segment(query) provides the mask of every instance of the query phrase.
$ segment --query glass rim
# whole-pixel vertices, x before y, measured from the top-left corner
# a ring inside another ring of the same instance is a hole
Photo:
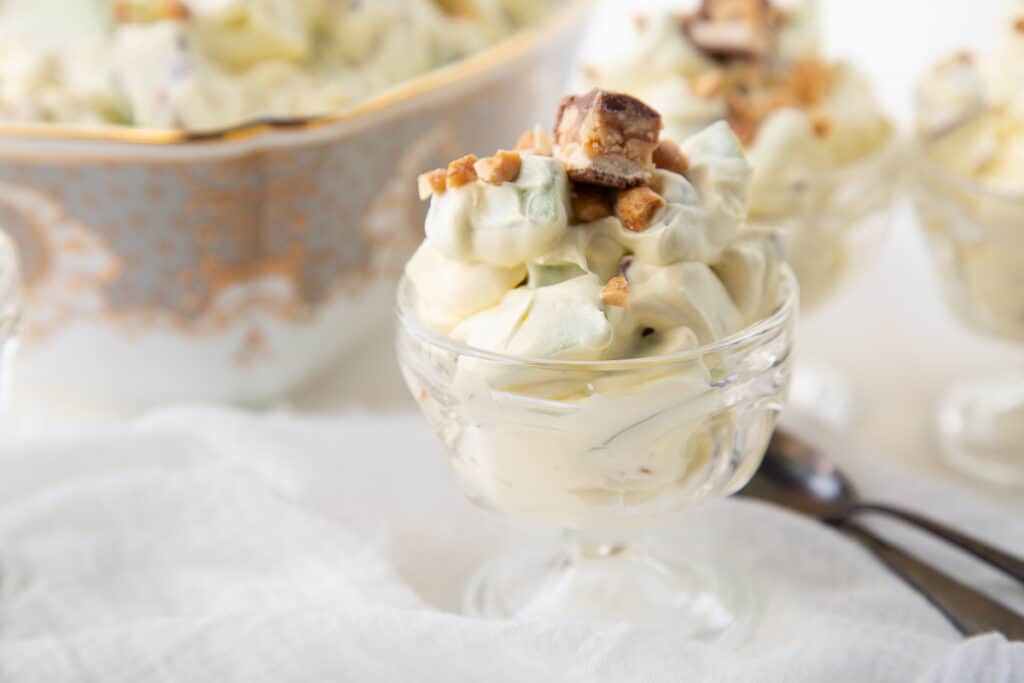
[[[905,149],[904,134],[900,129],[890,122],[891,129],[887,140],[867,155],[851,162],[831,169],[825,169],[817,175],[832,182],[843,179],[848,176],[860,174],[866,170],[870,170],[891,160],[896,160]]]
[[[727,353],[779,330],[799,313],[799,286],[795,275],[789,265],[785,263],[780,268],[782,301],[771,314],[720,340],[688,350],[655,356],[608,360],[563,360],[515,356],[484,350],[458,342],[436,332],[423,324],[405,304],[406,292],[414,288],[411,282],[404,274],[399,283],[396,310],[400,327],[432,345],[456,354],[495,363],[551,369],[609,371],[649,368],[697,360],[711,354]]]
[[[928,145],[918,136],[916,143],[916,152],[913,164],[916,170],[938,176],[954,185],[960,190],[965,191],[971,194],[1011,204],[1020,204],[1024,211],[1024,190],[1014,190],[994,187],[977,179],[952,170],[935,161],[928,153]]]

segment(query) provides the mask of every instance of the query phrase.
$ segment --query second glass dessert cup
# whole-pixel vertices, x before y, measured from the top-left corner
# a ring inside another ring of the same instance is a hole
[[[894,133],[892,139],[866,158],[834,170],[794,169],[793,177],[784,180],[772,195],[778,197],[772,210],[751,211],[750,225],[780,235],[785,245],[786,256],[800,284],[801,325],[813,324],[813,312],[819,309],[858,273],[865,269],[878,254],[891,224],[895,197],[900,188],[899,171],[903,157],[903,145]],[[856,401],[848,381],[824,359],[802,357],[795,370],[790,396],[790,408],[836,427],[845,429],[855,420]]]
[[[997,191],[939,166],[922,153],[915,161],[914,202],[951,310],[970,330],[1011,343],[1024,352],[1024,194]],[[1004,485],[1024,486],[1024,353],[1020,353],[1020,366],[990,376],[963,380],[951,386],[941,401],[935,418],[940,449],[948,462],[967,474]]]
[[[451,464],[470,499],[484,507],[565,530],[562,543],[556,548],[526,548],[495,559],[468,585],[463,602],[466,613],[488,617],[532,616],[557,620],[597,622],[634,622],[669,626],[690,639],[713,640],[744,631],[754,618],[745,583],[724,571],[695,564],[691,553],[679,552],[679,540],[659,545],[648,532],[671,515],[709,498],[730,495],[747,483],[758,467],[788,392],[799,297],[795,277],[785,268],[776,312],[741,332],[719,342],[685,352],[658,357],[599,362],[534,360],[505,356],[467,347],[430,331],[415,317],[415,290],[407,280],[400,285],[397,351],[403,374],[424,415],[447,448]]]

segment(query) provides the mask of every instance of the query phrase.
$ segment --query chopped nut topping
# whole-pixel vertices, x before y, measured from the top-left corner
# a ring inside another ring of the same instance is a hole
[[[595,89],[583,95],[570,96],[563,99],[558,113],[555,134],[558,145],[556,156],[565,164],[570,178],[576,181],[623,189],[649,183],[654,166],[652,157],[662,125],[660,115],[641,101],[630,96]]]
[[[623,308],[627,306],[629,294],[629,285],[625,278],[621,276],[611,278],[601,291],[601,300],[604,305]]]
[[[660,169],[664,169],[684,176],[689,169],[689,163],[688,159],[677,144],[670,140],[661,140],[654,152],[653,159],[656,167]]]
[[[705,98],[710,98],[720,94],[725,84],[725,77],[721,70],[712,69],[691,80],[689,84],[691,93],[698,97]]]
[[[1018,32],[1024,33],[1024,16],[1016,20],[1014,24],[1014,29]]]
[[[792,93],[798,103],[803,106],[808,107],[817,106],[823,102],[832,83],[834,68],[827,65],[816,59],[812,58],[801,61],[794,69],[792,73]]]
[[[418,190],[420,199],[425,200],[435,194],[443,194],[447,188],[447,183],[446,181],[447,173],[445,169],[435,169],[418,176]]]
[[[639,14],[633,16],[633,22],[635,27],[638,32],[644,32],[648,28],[649,22],[648,18],[646,16]]]
[[[588,82],[595,83],[599,81],[601,75],[598,69],[589,65],[585,65],[581,67],[581,73]]]
[[[476,181],[478,177],[474,165],[478,158],[474,155],[467,155],[450,163],[447,168],[446,176],[447,188],[457,188],[470,183]]]
[[[625,227],[634,232],[643,232],[658,209],[665,206],[665,200],[650,188],[647,185],[619,192],[616,202],[616,212]]]
[[[578,183],[572,183],[571,200],[573,215],[576,221],[583,223],[587,223],[613,215],[614,210],[611,192],[608,188]]]
[[[516,145],[516,150],[529,152],[536,155],[547,156],[551,156],[553,152],[553,143],[550,136],[539,126],[534,126],[533,128],[522,133],[518,139]]]
[[[811,124],[815,135],[820,138],[824,138],[828,137],[832,129],[832,119],[825,113],[819,112],[811,116]]]
[[[188,7],[179,0],[166,0],[156,5],[142,5],[124,0],[118,0],[113,4],[114,18],[117,23],[143,23],[164,20],[186,20],[190,15]]]
[[[522,161],[519,152],[499,150],[495,156],[478,160],[474,165],[475,172],[483,182],[494,185],[499,185],[505,182],[511,182],[516,180],[520,173]]]

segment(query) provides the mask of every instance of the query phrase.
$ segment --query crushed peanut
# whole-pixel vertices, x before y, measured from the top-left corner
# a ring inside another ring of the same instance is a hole
[[[447,183],[446,181],[447,173],[445,169],[436,169],[419,175],[417,180],[419,197],[421,200],[425,200],[435,194],[443,194],[447,188]]]
[[[619,192],[616,202],[616,212],[625,227],[634,232],[643,232],[658,209],[665,206],[665,200],[648,186],[642,186]]]
[[[607,188],[578,183],[572,183],[571,200],[573,215],[576,221],[583,223],[587,223],[613,215],[613,207],[611,193]]]
[[[712,69],[691,80],[689,84],[691,93],[696,96],[702,98],[709,98],[714,97],[720,94],[725,84],[725,79],[721,70],[716,69]]]
[[[604,305],[622,308],[626,307],[628,303],[629,291],[629,284],[623,276],[616,276],[609,280],[601,292],[601,300]]]
[[[478,177],[474,165],[477,160],[476,156],[471,154],[460,158],[450,163],[447,168],[446,177],[447,188],[457,188],[476,181]]]
[[[825,113],[819,112],[811,115],[811,124],[814,134],[819,138],[827,138],[832,130],[832,119]]]
[[[666,139],[660,141],[654,152],[653,157],[655,166],[660,169],[664,169],[680,175],[685,175],[689,169],[689,160],[680,148],[675,142]]]
[[[638,32],[645,32],[648,27],[649,23],[648,18],[644,15],[638,14],[633,16],[633,21],[635,28]]]
[[[1024,16],[1015,20],[1014,27],[1017,32],[1024,33]]]
[[[522,133],[518,139],[516,145],[516,150],[530,152],[537,155],[546,156],[551,156],[553,152],[553,143],[551,138],[545,130],[539,126],[534,127]]]
[[[495,156],[478,160],[474,165],[474,169],[481,180],[486,183],[498,186],[504,182],[511,182],[516,180],[520,174],[522,162],[520,154],[514,151],[499,150]]]

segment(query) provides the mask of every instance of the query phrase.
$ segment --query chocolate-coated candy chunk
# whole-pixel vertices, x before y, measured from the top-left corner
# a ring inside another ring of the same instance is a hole
[[[564,98],[559,109],[555,131],[555,140],[558,145],[556,156],[565,164],[569,177],[574,181],[622,189],[646,184],[650,181],[654,170],[653,153],[657,145],[662,123],[660,114],[641,101],[627,95],[595,89],[587,93]]]

